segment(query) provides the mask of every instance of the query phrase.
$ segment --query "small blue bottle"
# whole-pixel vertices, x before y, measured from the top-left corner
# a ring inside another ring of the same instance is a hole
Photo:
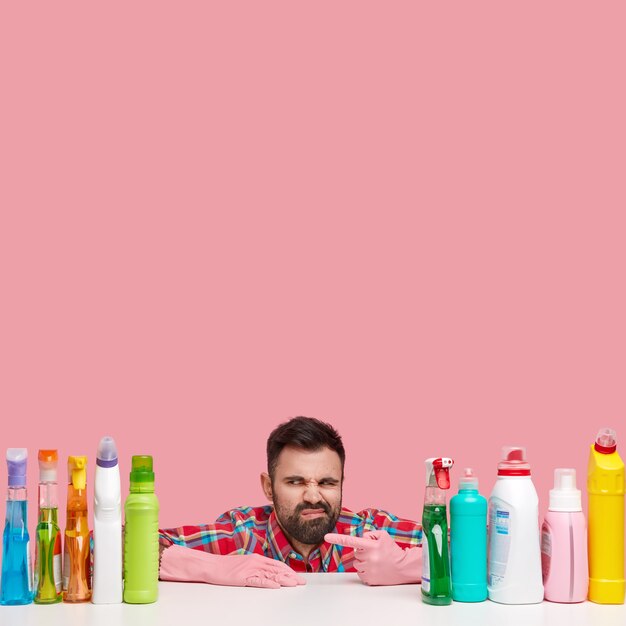
[[[29,548],[29,537],[27,521],[27,497],[26,482],[27,450],[23,448],[8,448],[6,454],[8,469],[8,493],[6,505],[6,517],[3,540],[2,574],[0,588],[0,605],[20,605],[32,603],[33,599],[32,571]]]
[[[482,602],[488,598],[487,577],[487,501],[478,491],[478,480],[471,468],[466,468],[459,482],[459,492],[450,501],[451,521],[450,525],[451,541],[451,565],[452,597],[454,601],[465,602]]]

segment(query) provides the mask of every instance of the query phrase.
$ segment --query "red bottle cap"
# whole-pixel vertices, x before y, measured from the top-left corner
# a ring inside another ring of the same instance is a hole
[[[502,460],[498,465],[498,476],[530,476],[530,465],[526,460],[526,451],[524,447],[518,447],[512,446],[510,447],[503,447],[502,452]]]

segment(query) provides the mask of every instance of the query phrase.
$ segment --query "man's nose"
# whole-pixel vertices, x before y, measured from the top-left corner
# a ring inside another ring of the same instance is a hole
[[[314,481],[309,481],[305,484],[304,499],[305,501],[314,504],[320,501],[320,492],[318,483]]]

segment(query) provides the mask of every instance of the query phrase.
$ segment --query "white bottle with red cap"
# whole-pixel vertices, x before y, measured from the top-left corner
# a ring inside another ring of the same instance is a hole
[[[529,604],[542,602],[544,595],[542,576],[538,507],[538,496],[530,476],[530,466],[526,460],[525,447],[503,447],[502,460],[498,465],[498,478],[489,499],[489,526],[488,591],[490,600],[505,604]]]

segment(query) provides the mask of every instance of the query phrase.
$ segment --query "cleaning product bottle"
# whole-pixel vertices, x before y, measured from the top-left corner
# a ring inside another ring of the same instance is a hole
[[[27,491],[26,487],[27,449],[23,448],[8,448],[6,455],[8,470],[8,493],[6,505],[6,518],[3,539],[2,575],[0,589],[0,605],[19,605],[31,603],[33,599],[31,563],[30,558],[28,525],[27,518]]]
[[[73,603],[90,601],[91,595],[90,541],[88,523],[88,510],[86,485],[87,475],[86,471],[87,463],[87,456],[68,456],[68,471],[69,479],[67,499],[67,514],[65,536],[65,544],[63,570],[63,601]]]
[[[94,496],[94,558],[92,603],[97,604],[108,604],[121,603],[123,594],[122,569],[122,539],[120,474],[119,470],[117,450],[114,440],[110,437],[103,437],[98,446]]]
[[[623,604],[625,595],[624,562],[624,464],[617,452],[616,432],[607,428],[601,430],[591,448],[588,467],[588,537],[589,559],[589,600],[600,604]]]
[[[478,480],[471,468],[466,468],[459,482],[459,492],[450,501],[451,570],[452,592],[452,600],[466,602],[480,602],[486,600],[488,595],[487,584],[487,501],[478,491]]]
[[[124,564],[124,601],[128,603],[147,603],[156,602],[158,595],[159,554],[158,525],[159,504],[154,491],[153,461],[151,456],[133,456],[130,477],[130,492],[125,503]]]
[[[446,492],[450,487],[449,471],[453,464],[453,460],[449,458],[430,458],[425,461],[426,469],[426,488],[422,522],[423,532],[422,545],[423,553],[422,600],[426,603],[436,605],[449,605],[452,601],[452,595],[450,575],[450,562],[448,544],[448,529],[446,503]]]
[[[538,513],[538,496],[530,476],[530,466],[526,460],[525,447],[504,447],[502,453],[503,459],[498,465],[498,478],[489,499],[489,519],[488,542],[489,547],[488,568],[488,591],[490,600],[505,604],[528,604],[542,602],[544,595],[542,576]]]
[[[39,466],[39,516],[36,531],[35,584],[35,603],[42,604],[52,604],[62,601],[62,577],[61,562],[62,558],[61,541],[61,534],[58,522],[58,491],[57,476],[58,454],[57,450],[39,450],[38,458]]]
[[[544,592],[546,600],[564,603],[582,602],[586,599],[588,590],[587,536],[586,525],[581,503],[581,492],[576,487],[576,470],[571,468],[559,468],[554,471],[554,487],[550,492],[549,508],[542,526],[541,543]]]

